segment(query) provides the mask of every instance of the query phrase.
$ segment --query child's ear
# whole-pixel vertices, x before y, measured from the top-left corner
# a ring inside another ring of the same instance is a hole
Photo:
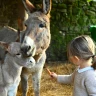
[[[72,59],[72,63],[76,64],[77,66],[77,64],[79,60],[80,59],[76,56],[73,56]]]
[[[75,61],[79,61],[79,58],[76,56],[73,57],[77,60]]]

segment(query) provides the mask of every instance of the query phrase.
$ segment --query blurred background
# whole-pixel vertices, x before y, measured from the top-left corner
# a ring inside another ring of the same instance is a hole
[[[54,61],[65,61],[67,60],[66,53],[66,49],[67,45],[70,41],[73,38],[79,35],[84,34],[90,35],[89,25],[95,25],[96,23],[96,2],[92,0],[52,0],[51,20],[51,21],[51,42],[50,46],[47,51],[47,62]],[[22,6],[22,0],[0,0],[0,30],[3,26],[7,26],[7,25],[12,27],[18,29],[17,21],[18,15],[19,14],[18,10],[21,10],[20,6]],[[42,2],[42,0],[30,0],[38,9],[41,6]]]

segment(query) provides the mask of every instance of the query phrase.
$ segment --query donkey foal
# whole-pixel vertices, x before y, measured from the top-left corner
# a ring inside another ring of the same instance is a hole
[[[4,63],[1,63],[0,61],[0,96],[16,96],[17,90],[17,88],[19,84],[20,80],[20,76],[22,69],[22,67],[32,68],[35,64],[35,60],[31,57],[23,58],[21,53],[20,48],[21,44],[16,42],[13,42],[9,44],[4,42],[0,42],[0,46],[2,46],[7,52],[7,54],[5,56]]]

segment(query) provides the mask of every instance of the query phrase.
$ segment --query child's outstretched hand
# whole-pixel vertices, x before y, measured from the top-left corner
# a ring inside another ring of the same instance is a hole
[[[52,77],[56,79],[57,79],[57,74],[53,72],[51,72],[51,77]]]
[[[53,72],[51,72],[47,67],[46,69],[47,71],[51,77],[57,79],[57,74]]]

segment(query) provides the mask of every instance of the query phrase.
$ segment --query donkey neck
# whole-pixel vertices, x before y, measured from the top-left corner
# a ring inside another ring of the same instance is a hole
[[[7,66],[11,71],[13,69],[14,70],[13,73],[15,70],[15,73],[20,71],[20,73],[22,69],[22,65],[21,67],[17,62],[16,63],[14,59],[16,59],[14,57],[8,54],[7,53],[4,61],[4,65],[5,64],[9,65]]]
[[[2,65],[3,69],[3,77],[6,83],[10,83],[8,84],[16,82],[20,77],[21,72],[22,70],[22,66],[18,65],[14,60],[14,57],[13,57],[8,54],[7,53],[4,61],[4,64]]]

